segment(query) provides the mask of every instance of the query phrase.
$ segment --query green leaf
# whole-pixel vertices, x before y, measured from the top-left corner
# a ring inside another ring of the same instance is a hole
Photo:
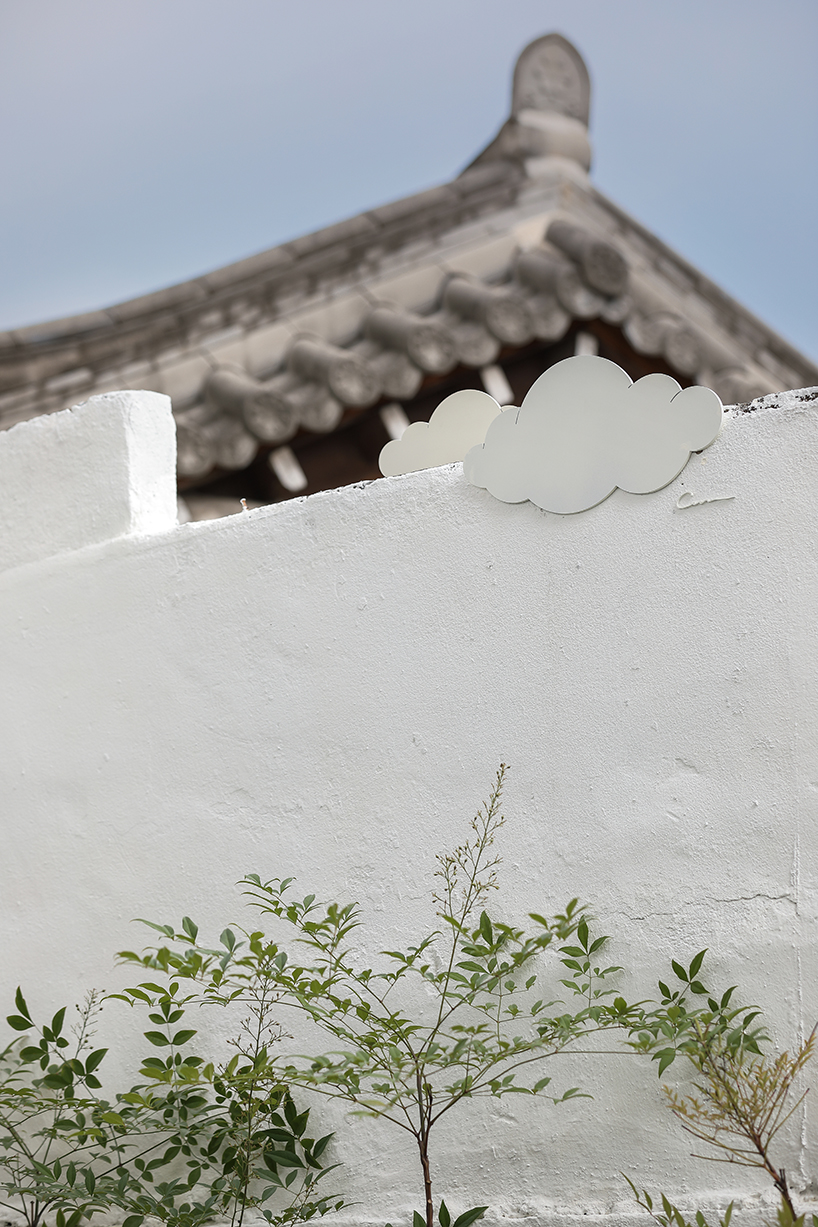
[[[286,1144],[291,1144],[293,1139],[292,1131],[282,1128],[272,1128],[265,1131],[265,1135],[272,1141],[282,1142]],[[322,1139],[326,1141],[333,1135],[328,1135],[327,1139]]]
[[[573,1087],[565,1091],[559,1102],[563,1102],[571,1099],[580,1098],[592,1098],[594,1097],[586,1093],[582,1093],[578,1087]]]
[[[677,977],[684,983],[688,983],[688,975],[684,968],[679,963],[674,960],[671,960],[671,965],[673,970]]]
[[[174,927],[170,925],[165,925],[157,924],[141,918],[135,918],[138,923],[141,923],[159,932],[168,937],[172,938],[174,935]]]
[[[658,1076],[661,1077],[663,1073],[675,1059],[676,1055],[676,1050],[672,1048],[667,1048],[655,1054],[653,1059],[658,1061],[659,1066],[658,1071]]]
[[[288,1097],[284,1104],[284,1112],[287,1122],[292,1130],[295,1132],[298,1121],[298,1115],[296,1107],[292,1100]]]
[[[489,1206],[483,1206],[481,1207],[476,1207],[461,1214],[454,1222],[453,1227],[468,1227],[479,1219],[482,1218]]]
[[[197,1030],[179,1030],[173,1037],[171,1042],[175,1046],[182,1046],[197,1034]]]
[[[135,1214],[126,1217],[122,1223],[122,1227],[141,1227],[141,1225],[144,1221],[144,1215]]]
[[[700,969],[705,956],[707,952],[706,948],[696,955],[691,962],[689,969],[689,979],[693,981]]]
[[[420,1215],[416,1210],[413,1215],[413,1227],[426,1227],[426,1221],[425,1216]]]
[[[587,951],[588,945],[588,927],[587,923],[584,919],[579,922],[577,929],[577,937],[583,948],[583,951]]]
[[[91,1052],[85,1063],[85,1069],[88,1074],[98,1068],[109,1049],[105,1048]]]
[[[66,1007],[63,1007],[55,1013],[51,1023],[51,1030],[55,1038],[60,1035],[66,1011]]]
[[[72,1084],[73,1079],[70,1070],[63,1069],[59,1073],[51,1074],[47,1074],[42,1080],[43,1084],[50,1089],[61,1090],[65,1089]]]
[[[480,933],[484,940],[489,945],[493,945],[493,932],[490,919],[484,910],[481,914],[479,924]]]
[[[33,1024],[31,1021],[18,1015],[11,1015],[6,1017],[8,1024],[14,1029],[18,1031],[25,1031],[31,1028]]]
[[[15,1004],[21,1015],[23,1016],[31,1022],[30,1012],[21,991],[21,989],[18,985],[15,996]]]
[[[189,917],[185,916],[182,920],[182,929],[190,938],[194,942],[196,941],[198,933],[198,927]]]
[[[148,1031],[144,1033],[145,1038],[154,1046],[170,1046],[170,1041],[163,1033],[155,1031]]]
[[[445,1200],[441,1200],[438,1217],[441,1227],[450,1227],[451,1221],[451,1217],[447,1207],[446,1208]]]
[[[270,1151],[265,1152],[265,1159],[281,1166],[296,1168],[302,1168],[305,1166],[298,1157],[292,1152],[287,1150],[279,1151]]]
[[[334,1136],[334,1134],[330,1134],[318,1139],[312,1148],[312,1154],[315,1159],[320,1158],[327,1146]]]

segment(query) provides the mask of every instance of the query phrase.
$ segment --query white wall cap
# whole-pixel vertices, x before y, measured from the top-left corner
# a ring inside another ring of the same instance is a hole
[[[118,391],[92,398],[79,406],[17,425],[0,436],[0,571],[126,535],[151,535],[167,531],[177,524],[175,464],[176,457],[175,428],[168,396],[142,391]]]

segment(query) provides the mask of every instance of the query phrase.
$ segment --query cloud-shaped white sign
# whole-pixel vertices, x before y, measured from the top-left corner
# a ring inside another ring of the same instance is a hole
[[[490,425],[483,445],[474,447],[464,459],[464,474],[472,484],[486,489],[501,501],[514,503],[528,500],[544,510],[565,514],[589,509],[607,498],[617,487],[638,494],[659,490],[674,480],[686,465],[692,452],[708,447],[719,433],[723,416],[722,403],[712,390],[698,386],[683,389],[672,377],[654,372],[633,383],[625,371],[606,359],[590,355],[572,357],[554,365],[535,381],[519,409],[506,409]]]
[[[380,453],[379,466],[383,476],[394,476],[461,461],[472,447],[485,439],[487,429],[494,418],[502,413],[497,401],[485,392],[474,389],[465,389],[446,397],[434,411],[429,422],[418,422],[410,425],[399,440],[393,440],[386,444]]]

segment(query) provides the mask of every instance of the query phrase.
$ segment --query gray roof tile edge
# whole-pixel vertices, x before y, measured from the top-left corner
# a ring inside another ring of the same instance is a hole
[[[362,256],[370,248],[410,246],[415,239],[455,227],[472,214],[471,203],[479,214],[513,203],[523,186],[529,186],[519,168],[510,163],[497,161],[470,167],[451,182],[378,207],[198,277],[108,308],[0,334],[0,368],[4,359],[13,366],[49,352],[59,364],[58,354],[80,344],[105,343],[104,338],[119,335],[137,337],[144,332],[149,346],[152,331],[164,321],[183,320],[191,309],[197,313],[210,304],[221,307],[246,291],[270,285],[274,292],[291,286],[293,278],[314,278],[325,272],[337,277],[338,266]],[[660,261],[676,270],[722,319],[742,323],[772,355],[796,370],[803,385],[818,383],[818,367],[660,239],[586,181],[579,190],[614,221],[626,243],[630,233],[651,252],[659,269]],[[79,352],[70,355],[72,367],[79,363]]]
[[[335,264],[332,255],[344,256],[351,247],[368,246],[374,239],[411,238],[405,234],[408,221],[415,218],[424,225],[431,209],[438,214],[440,222],[455,225],[469,197],[476,197],[481,209],[490,206],[496,197],[515,193],[524,180],[520,170],[508,162],[468,171],[453,181],[375,208],[199,276],[102,309],[0,332],[0,353],[14,351],[16,359],[24,356],[24,351],[50,344],[60,345],[91,338],[91,334],[150,323],[167,312],[204,303],[206,299],[241,290],[248,282],[272,273],[290,273],[314,256],[323,256]]]
[[[745,306],[730,295],[651,231],[589,183],[585,189],[595,202],[610,214],[614,215],[625,231],[630,230],[636,233],[642,241],[658,255],[674,264],[690,281],[695,291],[716,308],[720,315],[731,313],[737,318],[744,320],[762,335],[765,344],[774,346],[774,354],[803,372],[806,378],[804,386],[818,384],[818,366]]]

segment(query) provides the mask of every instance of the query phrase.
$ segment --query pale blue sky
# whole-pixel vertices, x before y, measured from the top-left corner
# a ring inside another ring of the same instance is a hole
[[[538,35],[556,29],[576,43],[592,72],[593,178],[600,188],[800,348],[818,359],[818,4],[811,0],[295,0],[0,0],[0,113],[3,117],[0,284],[0,329],[106,305],[192,276],[365,209],[451,178],[487,143],[507,114],[512,65],[522,46]]]

